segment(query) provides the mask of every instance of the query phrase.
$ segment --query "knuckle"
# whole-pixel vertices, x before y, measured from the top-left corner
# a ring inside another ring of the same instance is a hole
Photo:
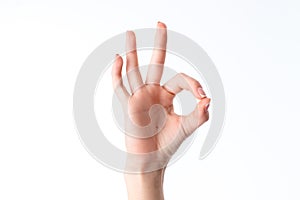
[[[184,73],[181,72],[176,75],[178,78],[184,78],[185,79],[187,75]]]

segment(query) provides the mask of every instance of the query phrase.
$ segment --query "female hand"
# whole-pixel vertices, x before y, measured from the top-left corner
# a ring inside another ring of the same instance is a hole
[[[126,125],[125,129],[126,135],[126,148],[129,153],[138,154],[145,154],[155,152],[160,156],[160,168],[151,173],[146,174],[142,177],[149,176],[154,177],[157,182],[157,176],[162,177],[164,167],[183,141],[189,136],[200,126],[209,119],[208,109],[210,101],[206,96],[199,82],[187,75],[182,73],[177,74],[163,85],[160,84],[166,55],[167,35],[166,25],[160,22],[158,22],[154,48],[149,66],[148,67],[147,78],[143,82],[139,69],[138,58],[136,48],[136,40],[134,32],[128,30],[126,40],[126,66],[127,78],[130,86],[131,94],[125,88],[122,81],[122,73],[123,60],[121,56],[116,56],[112,71],[113,86],[118,97],[122,104],[125,111],[125,115]],[[174,112],[173,103],[175,95],[183,90],[189,90],[199,102],[193,112],[188,115],[184,116],[179,115]],[[136,185],[130,181],[135,175],[127,175],[127,185]],[[148,160],[146,163],[137,162],[128,164],[139,165],[146,165],[152,162]],[[143,176],[143,169],[150,169],[146,166],[134,166],[140,170]],[[159,199],[158,196],[152,196],[152,199]],[[129,198],[135,200],[134,195]],[[161,196],[162,193],[155,189]],[[148,183],[152,182],[147,178]],[[142,199],[147,199],[144,195]],[[137,187],[133,187],[135,191]],[[128,162],[134,162],[129,160]],[[153,194],[153,191],[149,193]]]

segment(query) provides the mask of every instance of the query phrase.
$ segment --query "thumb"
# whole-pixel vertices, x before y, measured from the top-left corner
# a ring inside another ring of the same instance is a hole
[[[192,111],[189,115],[183,116],[182,117],[182,128],[184,133],[186,137],[190,136],[194,131],[209,119],[209,114],[208,109],[210,102],[211,99],[209,98],[203,98],[197,105],[193,112]]]

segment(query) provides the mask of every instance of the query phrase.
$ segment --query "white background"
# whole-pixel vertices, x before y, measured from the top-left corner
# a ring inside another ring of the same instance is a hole
[[[0,7],[0,199],[126,199],[126,191],[122,175],[103,166],[94,160],[83,147],[77,135],[72,114],[72,96],[76,77],[84,60],[98,45],[112,36],[130,29],[155,27],[157,20],[165,22],[170,29],[182,33],[191,38],[203,47],[215,63],[222,78],[227,98],[227,115],[223,135],[215,149],[205,160],[199,161],[199,136],[183,158],[167,170],[164,187],[166,199],[211,199],[246,200],[284,199],[293,200],[300,199],[299,125],[300,103],[299,88],[300,62],[299,58],[300,48],[300,2],[295,0],[255,0],[167,1],[99,1],[94,0],[76,1],[1,0]]]

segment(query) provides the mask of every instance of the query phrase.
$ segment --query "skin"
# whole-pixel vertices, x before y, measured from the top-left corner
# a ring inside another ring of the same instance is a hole
[[[123,87],[122,94],[123,98],[122,101],[128,104],[128,116],[136,125],[145,126],[151,122],[149,115],[149,109],[156,104],[163,106],[166,114],[166,122],[162,129],[156,134],[150,137],[142,139],[126,135],[125,139],[127,151],[131,153],[148,153],[154,151],[161,150],[167,147],[169,151],[170,156],[175,153],[180,144],[188,137],[199,127],[209,119],[208,109],[210,101],[206,96],[199,82],[187,75],[181,73],[177,74],[174,80],[183,80],[186,84],[180,84],[169,83],[179,90],[174,91],[170,91],[166,85],[160,85],[159,82],[162,75],[163,65],[165,61],[166,53],[167,35],[166,26],[163,22],[158,22],[156,36],[154,41],[155,45],[151,59],[150,64],[156,64],[161,66],[160,71],[153,76],[149,68],[147,77],[144,84],[139,73],[134,73],[135,79],[142,84],[134,91],[135,85],[132,75],[127,77],[133,94],[129,94]],[[127,188],[129,200],[159,200],[164,199],[163,190],[163,179],[165,167],[148,173],[130,174],[125,174],[125,180]],[[194,111],[186,116],[177,115],[174,111],[173,106],[173,101],[176,94],[183,89],[188,89],[199,101]],[[127,51],[126,56],[126,69],[127,75],[133,70],[138,71],[138,58],[136,48],[136,41],[134,33],[128,30],[126,42]],[[113,67],[112,72],[113,88],[122,87],[122,74],[123,60],[121,56],[117,55]],[[170,141],[176,141],[176,144],[172,146]],[[156,84],[153,84],[152,80],[156,80]]]

